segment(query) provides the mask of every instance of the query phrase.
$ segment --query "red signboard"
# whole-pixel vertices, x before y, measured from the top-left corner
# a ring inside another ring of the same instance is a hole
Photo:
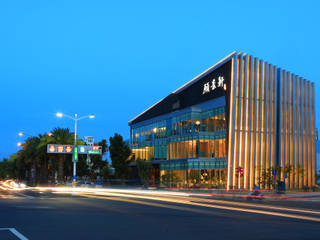
[[[49,152],[55,152],[56,150],[56,146],[54,145],[49,145]]]
[[[65,148],[65,152],[70,153],[72,152],[72,146],[66,146]]]
[[[100,150],[100,146],[92,146],[92,150],[95,151],[96,151]]]
[[[64,152],[64,146],[62,145],[58,145],[57,148],[57,152],[62,153]]]

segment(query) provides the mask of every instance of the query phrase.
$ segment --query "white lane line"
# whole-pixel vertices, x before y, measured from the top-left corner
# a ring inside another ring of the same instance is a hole
[[[17,192],[16,194],[24,197],[28,199],[35,199],[35,197],[31,196],[21,193]]]
[[[16,208],[25,209],[56,209],[55,207],[47,206],[40,206],[26,205],[22,205],[20,206],[16,206]]]
[[[21,240],[30,240],[24,236],[14,228],[0,228],[0,231],[9,231],[13,234],[18,238]]]

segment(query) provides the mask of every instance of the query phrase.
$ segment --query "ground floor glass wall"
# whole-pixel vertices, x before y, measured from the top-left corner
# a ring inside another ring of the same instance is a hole
[[[196,187],[207,188],[217,188],[222,189],[226,188],[227,170],[225,169],[186,169],[182,170],[160,170],[160,178],[161,186],[165,187],[182,188],[192,188]]]

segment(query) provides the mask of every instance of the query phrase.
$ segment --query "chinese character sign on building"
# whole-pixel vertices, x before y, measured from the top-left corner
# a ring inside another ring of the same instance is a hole
[[[203,86],[203,91],[202,93],[203,95],[210,92],[215,90],[217,88],[222,88],[226,89],[226,83],[225,85],[224,77],[223,76],[219,76],[217,80],[214,77],[210,82],[206,82]]]

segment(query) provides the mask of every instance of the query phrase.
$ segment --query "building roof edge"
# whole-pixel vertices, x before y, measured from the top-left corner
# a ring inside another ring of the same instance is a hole
[[[227,61],[236,54],[237,54],[237,51],[233,51],[232,53],[225,57],[215,64],[200,74],[195,77],[185,84],[180,87],[169,95],[174,94],[175,94],[181,91],[192,84],[198,80],[204,75],[211,72],[212,71],[217,67]],[[129,121],[128,122],[129,126],[130,124],[130,123],[142,115],[150,109],[152,108],[165,99],[167,96],[157,102],[135,117]]]

